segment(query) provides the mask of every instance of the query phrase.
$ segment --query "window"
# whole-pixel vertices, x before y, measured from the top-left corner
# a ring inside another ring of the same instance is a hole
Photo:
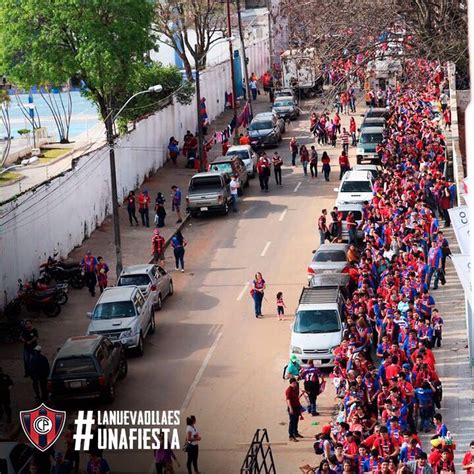
[[[150,282],[150,278],[148,274],[134,274],[132,275],[125,275],[121,276],[119,282],[118,281],[118,286],[125,286],[129,285],[140,286],[147,286]]]
[[[134,302],[136,309],[137,314],[140,314],[143,308],[144,304],[144,300],[141,294],[137,292],[137,293],[134,298]]]
[[[233,156],[237,156],[241,158],[243,160],[249,160],[250,158],[249,154],[247,151],[243,150],[239,151],[235,150],[233,151],[229,151],[228,150],[227,155]]]
[[[158,269],[161,275],[165,276],[167,274],[165,270],[162,268],[158,266]]]
[[[294,333],[331,333],[340,331],[340,321],[338,313],[336,310],[305,310],[297,312],[294,327]]]
[[[314,262],[346,262],[346,255],[345,251],[341,250],[332,250],[326,251],[316,252],[313,259]]]
[[[76,357],[61,359],[57,360],[55,364],[53,374],[56,376],[72,376],[82,374],[92,373],[96,373],[96,368],[92,358],[88,356],[81,357]]]
[[[274,102],[273,106],[276,107],[290,107],[294,105],[292,100],[287,100],[283,101],[278,101]]]
[[[373,191],[372,186],[370,181],[344,181],[341,186],[340,192],[344,192],[351,193],[369,193]]]
[[[231,163],[212,163],[211,166],[212,171],[216,171],[228,173],[232,173],[233,172]]]
[[[135,309],[132,301],[119,301],[121,302],[102,303],[97,305],[92,316],[92,320],[108,320],[118,318],[125,318],[137,316],[136,315]]]
[[[383,136],[382,132],[378,133],[363,133],[361,134],[359,142],[362,144],[377,144],[382,142],[383,140]]]
[[[249,130],[253,131],[264,130],[273,129],[273,123],[270,121],[254,121],[256,122],[252,122],[249,128]]]
[[[200,190],[216,188],[221,188],[222,184],[221,180],[219,176],[204,176],[192,179],[190,185],[190,190]]]
[[[14,473],[19,473],[23,467],[25,467],[27,463],[29,463],[33,455],[33,449],[27,445],[22,443],[18,443],[12,450],[10,454],[10,459],[13,469]],[[5,472],[6,473],[8,471],[1,471],[2,473]],[[26,470],[21,472],[27,472]],[[1,467],[1,460],[0,465]]]

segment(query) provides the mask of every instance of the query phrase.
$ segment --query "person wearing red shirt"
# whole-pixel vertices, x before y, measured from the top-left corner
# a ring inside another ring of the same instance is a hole
[[[299,398],[300,398],[298,382],[293,376],[289,381],[289,386],[285,392],[285,396],[289,418],[289,440],[294,442],[298,442],[298,438],[302,438],[298,431],[298,423],[300,418],[301,412],[301,406]]]
[[[228,139],[225,139],[222,145],[222,155],[225,156],[227,152],[231,145],[229,143]]]
[[[374,449],[378,450],[380,456],[383,458],[398,456],[399,452],[399,447],[398,443],[389,436],[388,430],[386,426],[382,426],[380,429],[380,435],[375,441],[373,445]]]
[[[142,224],[144,226],[149,227],[149,208],[151,200],[147,190],[144,190],[139,196],[138,200],[139,204],[139,212],[141,216]]]
[[[341,180],[345,172],[350,170],[350,164],[349,159],[347,155],[347,151],[345,150],[344,149],[339,157],[339,161],[340,171],[339,180]]]
[[[354,117],[351,117],[349,126],[349,130],[351,137],[352,141],[351,145],[354,146],[356,146],[357,142],[356,137],[357,128],[356,123]]]
[[[469,474],[474,474],[474,441],[471,441],[469,447],[469,451],[465,453],[464,458],[463,456],[462,469],[464,470]]]
[[[349,431],[345,433],[345,439],[342,441],[343,445],[343,453],[345,457],[350,459],[353,460],[355,459],[358,453],[358,446],[354,440],[354,436],[352,432],[350,431]]]
[[[242,135],[242,133],[239,140],[239,144],[242,145],[250,145],[250,137],[247,135]]]

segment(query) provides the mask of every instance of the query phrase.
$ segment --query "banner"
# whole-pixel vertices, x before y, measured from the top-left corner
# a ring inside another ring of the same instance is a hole
[[[451,257],[457,273],[461,283],[466,296],[472,307],[472,293],[471,270],[471,259],[470,255],[452,254]]]
[[[469,206],[460,206],[448,210],[457,240],[462,254],[466,255],[470,255],[470,239],[469,216]]]

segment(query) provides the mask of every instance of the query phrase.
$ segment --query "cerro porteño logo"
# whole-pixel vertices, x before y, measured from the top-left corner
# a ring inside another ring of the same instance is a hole
[[[36,448],[43,452],[47,450],[59,437],[64,427],[66,419],[66,412],[51,409],[43,404],[32,410],[26,411],[20,411],[20,420],[23,430],[30,441]]]

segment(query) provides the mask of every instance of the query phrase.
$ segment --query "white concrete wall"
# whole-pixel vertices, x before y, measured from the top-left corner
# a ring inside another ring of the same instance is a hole
[[[29,279],[38,274],[40,264],[57,248],[64,258],[75,246],[80,245],[111,211],[109,158],[106,146],[81,157],[76,167],[50,182],[22,195],[16,200],[0,207],[0,308],[16,294],[18,278]],[[196,105],[194,100],[190,105],[184,106],[176,103],[146,119],[137,123],[135,129],[118,141],[116,148],[118,190],[120,201],[132,189],[138,187],[146,176],[163,167],[169,137],[174,135],[181,141],[187,129],[194,131],[196,127]],[[224,110],[224,93],[231,90],[230,64],[228,60],[222,64],[210,67],[201,74],[201,95],[206,98],[208,115],[211,121]],[[250,69],[260,75],[269,67],[265,41],[254,45],[249,47]]]

